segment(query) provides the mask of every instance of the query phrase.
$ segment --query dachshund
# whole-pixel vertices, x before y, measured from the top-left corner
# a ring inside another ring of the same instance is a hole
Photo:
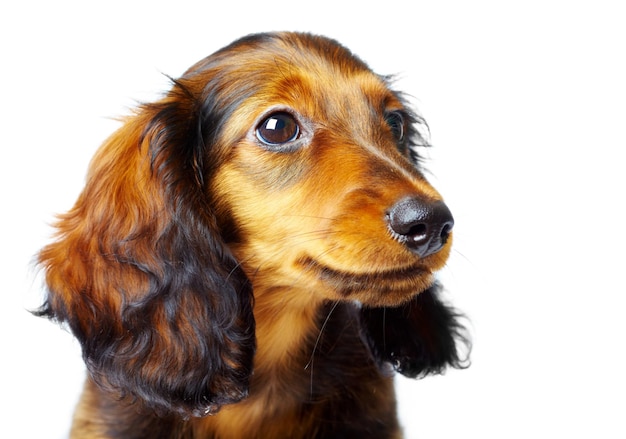
[[[72,421],[71,438],[232,439],[297,438],[402,438],[402,430],[397,416],[393,371],[415,378],[467,366],[470,341],[461,315],[443,300],[434,273],[445,265],[451,249],[454,218],[440,195],[425,179],[418,149],[427,145],[424,120],[408,106],[404,95],[391,89],[392,78],[373,73],[365,62],[334,40],[312,34],[283,32],[247,35],[195,64],[178,79],[171,78],[171,89],[153,103],[140,104],[92,158],[84,189],[72,209],[58,218],[55,239],[40,251],[37,260],[45,276],[45,301],[35,313],[67,326],[80,343],[88,375]]]

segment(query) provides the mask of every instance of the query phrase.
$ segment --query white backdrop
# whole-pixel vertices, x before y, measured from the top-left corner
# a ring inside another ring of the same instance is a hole
[[[398,378],[401,417],[409,438],[625,438],[625,380],[624,376],[626,287],[623,279],[625,258],[624,167],[626,104],[626,15],[614,1],[400,1],[222,2],[158,1],[101,2],[40,1],[3,3],[0,7],[1,115],[0,189],[2,197],[0,318],[2,349],[0,385],[3,404],[1,437],[64,438],[84,374],[77,345],[65,331],[24,311],[38,303],[41,283],[29,266],[31,258],[49,238],[54,214],[69,209],[82,187],[87,164],[98,145],[119,125],[113,119],[138,102],[154,99],[168,85],[163,73],[178,77],[189,65],[246,33],[270,30],[312,31],[339,39],[381,73],[400,73],[399,87],[411,94],[431,126],[434,148],[429,152],[433,183],[444,195],[455,216],[455,252],[441,276],[453,301],[471,316],[475,343],[472,368],[416,382]]]

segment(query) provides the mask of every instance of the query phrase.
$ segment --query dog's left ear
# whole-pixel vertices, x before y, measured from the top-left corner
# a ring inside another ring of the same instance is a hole
[[[361,325],[364,336],[374,357],[381,362],[388,362],[401,374],[413,378],[442,373],[447,367],[466,368],[469,364],[468,358],[471,344],[465,328],[460,322],[462,316],[439,299],[440,285],[435,285],[429,289],[417,295],[409,302],[399,307],[370,308],[362,307],[361,312]]]

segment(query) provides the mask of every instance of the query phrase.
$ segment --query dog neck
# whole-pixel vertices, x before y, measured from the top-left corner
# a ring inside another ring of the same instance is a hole
[[[198,436],[247,438],[252,437],[309,437],[319,419],[332,419],[334,408],[345,405],[346,410],[366,413],[367,420],[385,406],[385,423],[391,426],[395,423],[393,386],[391,375],[380,370],[361,338],[357,307],[348,303],[332,302],[317,298],[314,291],[303,289],[296,291],[292,288],[275,288],[264,290],[255,285],[255,316],[257,320],[256,332],[258,345],[248,398],[236,404],[224,406],[217,415],[200,419],[192,425]],[[337,419],[336,423],[341,426],[345,419]],[[341,389],[351,389],[349,396]]]
[[[258,347],[255,359],[255,373],[274,373],[283,374],[286,370],[295,369],[304,370],[307,365],[315,347],[315,342],[322,329],[319,323],[321,313],[324,307],[324,301],[314,297],[313,292],[305,290],[296,292],[291,288],[273,288],[268,290],[255,289],[255,308],[257,343]]]

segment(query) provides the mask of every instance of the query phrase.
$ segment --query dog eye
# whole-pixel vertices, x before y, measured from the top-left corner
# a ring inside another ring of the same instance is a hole
[[[284,144],[294,140],[298,138],[300,131],[298,124],[292,115],[286,112],[277,112],[266,118],[258,127],[256,131],[256,135],[259,140],[267,145],[274,146]]]
[[[393,135],[397,142],[400,142],[404,140],[405,131],[404,124],[404,119],[401,113],[395,111],[386,114],[385,119]]]

